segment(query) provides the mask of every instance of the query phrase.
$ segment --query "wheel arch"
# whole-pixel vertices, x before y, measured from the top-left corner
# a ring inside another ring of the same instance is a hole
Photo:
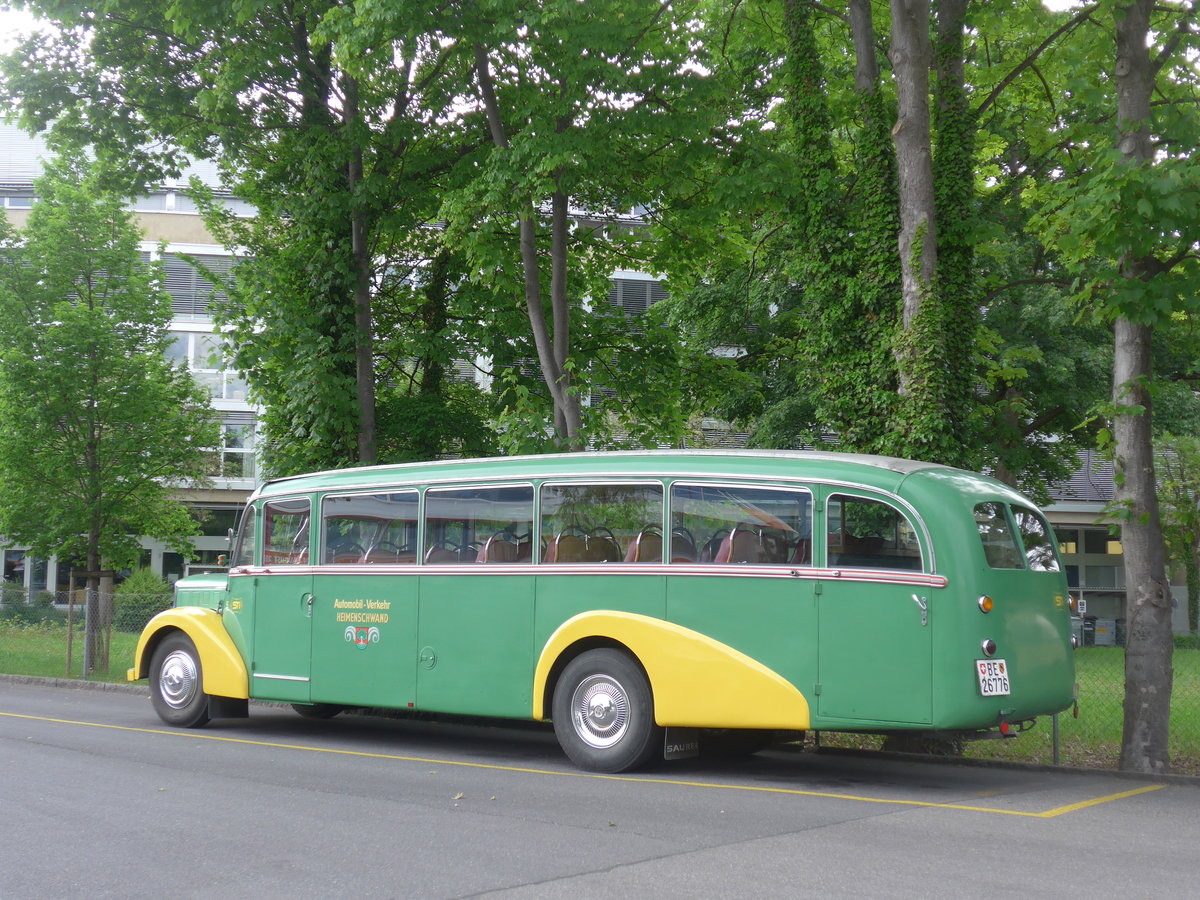
[[[545,643],[534,671],[533,719],[548,719],[553,689],[564,667],[582,652],[599,647],[611,647],[626,652],[646,673],[653,695],[656,724],[667,726],[803,730],[811,726],[808,699],[793,685],[762,664],[731,647],[702,634],[661,619],[621,611],[599,610],[578,614],[560,625]]]
[[[193,642],[200,657],[205,694],[240,699],[248,699],[248,675],[245,663],[224,626],[220,614],[214,610],[196,607],[169,608],[153,617],[143,630],[135,650],[133,665],[127,672],[127,680],[132,681],[148,677],[150,662],[157,647],[170,634],[182,632]]]

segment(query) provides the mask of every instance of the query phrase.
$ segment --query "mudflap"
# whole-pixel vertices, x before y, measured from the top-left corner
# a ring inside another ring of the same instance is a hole
[[[210,718],[249,718],[248,700],[211,695],[208,695],[208,709]]]
[[[699,729],[682,727],[667,727],[665,731],[664,744],[664,759],[669,760],[687,759],[699,756],[700,750]]]

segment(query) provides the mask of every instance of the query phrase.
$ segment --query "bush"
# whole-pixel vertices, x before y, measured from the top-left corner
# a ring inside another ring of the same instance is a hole
[[[1174,635],[1174,649],[1200,650],[1200,634],[1178,634]]]
[[[153,615],[171,606],[173,601],[173,592],[170,585],[147,567],[136,571],[113,590],[113,626],[120,631],[139,631]]]

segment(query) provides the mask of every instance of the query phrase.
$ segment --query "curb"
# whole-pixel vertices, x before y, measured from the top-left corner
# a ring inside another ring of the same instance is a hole
[[[143,683],[118,683],[66,678],[54,678],[50,677],[0,674],[0,683],[28,684],[78,690],[121,692],[131,693],[140,691],[148,694],[148,686]]]

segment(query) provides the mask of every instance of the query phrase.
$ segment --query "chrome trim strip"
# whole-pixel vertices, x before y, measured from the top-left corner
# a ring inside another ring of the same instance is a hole
[[[315,567],[289,567],[239,568],[237,575],[371,576],[539,576],[568,575],[733,577],[738,578],[791,578],[845,582],[927,586],[937,588],[949,586],[949,579],[944,575],[895,570],[843,569],[806,567],[782,565],[768,566],[740,564],[570,563],[548,563],[476,564],[447,563],[416,565],[331,565]]]
[[[270,680],[274,680],[298,682],[309,682],[311,678],[304,676],[298,676],[270,674],[256,672],[252,674],[254,678],[260,678]]]

